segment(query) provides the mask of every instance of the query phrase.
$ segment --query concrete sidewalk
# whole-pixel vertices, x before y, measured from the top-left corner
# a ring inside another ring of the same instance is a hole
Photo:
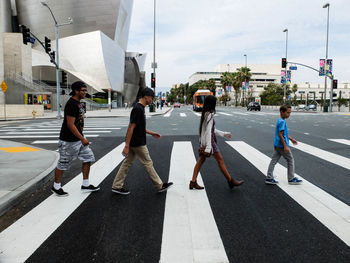
[[[46,150],[16,142],[4,140],[0,140],[0,168],[1,166],[0,175],[0,215],[3,214],[19,202],[20,202],[22,197],[34,190],[49,179],[54,168],[56,167],[59,156],[57,152]]]
[[[54,176],[53,171],[56,167],[59,155],[57,152],[43,149],[7,140],[0,140],[0,216],[5,213],[21,201],[24,196],[30,193],[42,185]],[[131,108],[125,109],[120,109],[87,111],[86,116],[88,118],[119,117],[130,117]],[[159,109],[155,112],[150,112],[146,107],[146,116],[162,115],[172,109],[166,107],[161,110]],[[36,119],[53,119],[57,118],[57,112],[48,112],[43,116]],[[32,120],[33,118],[18,119],[14,118],[10,120],[0,122],[0,124],[8,125],[18,121],[27,120]]]

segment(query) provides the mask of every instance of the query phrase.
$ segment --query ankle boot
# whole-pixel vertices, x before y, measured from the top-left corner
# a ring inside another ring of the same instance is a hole
[[[199,185],[198,185],[197,181],[193,182],[194,181],[190,181],[189,188],[190,189],[192,190],[193,188],[196,189],[201,190],[205,188],[201,186]]]
[[[245,182],[242,180],[239,181],[231,177],[231,178],[228,182],[228,184],[231,189],[235,186],[239,186]]]

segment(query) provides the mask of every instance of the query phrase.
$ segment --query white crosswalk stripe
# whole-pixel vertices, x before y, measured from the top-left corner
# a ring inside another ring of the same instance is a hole
[[[62,198],[52,195],[9,227],[0,233],[0,262],[25,262],[31,254],[59,227],[91,193],[82,193],[80,189],[82,174],[78,174],[75,178],[65,185],[65,190],[70,193],[68,197]],[[98,185],[115,169],[124,158],[121,153],[124,146],[124,142],[110,152],[91,166],[90,178],[93,184]]]
[[[163,116],[163,117],[167,118],[171,116],[171,114],[174,109],[173,107],[171,110],[164,115]]]
[[[333,163],[347,169],[350,169],[350,158],[348,158],[329,152],[310,145],[300,142],[299,141],[297,145],[292,145],[291,143],[291,146],[297,149],[325,160]]]
[[[192,176],[193,168],[196,162],[191,142],[174,142],[171,156],[171,160],[169,176],[169,181],[173,181],[174,185],[172,189],[168,191],[166,201],[161,252],[161,262],[229,262],[218,230],[215,221],[205,190],[197,191],[188,191],[189,180]],[[198,182],[202,184],[201,176],[198,174]]]
[[[306,180],[302,178],[304,184],[300,185],[288,185],[287,180],[287,169],[281,165],[277,164],[274,171],[274,174],[279,182],[278,186],[308,211],[350,247],[350,207],[329,194]],[[262,173],[266,175],[269,163],[271,159],[270,158],[246,143],[241,141],[230,141],[226,142],[258,169]],[[298,174],[296,176],[301,178]]]
[[[328,140],[339,143],[343,144],[348,145],[350,146],[350,140],[344,139],[328,139]]]
[[[186,117],[188,116],[184,113],[180,113],[180,117]]]

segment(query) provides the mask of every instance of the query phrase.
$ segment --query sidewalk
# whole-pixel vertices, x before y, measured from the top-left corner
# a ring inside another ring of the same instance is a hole
[[[21,201],[21,198],[35,189],[48,180],[54,168],[56,167],[59,156],[57,152],[46,150],[16,142],[4,140],[0,140],[0,164],[1,168],[0,173],[0,215],[4,214],[8,210]]]
[[[56,167],[59,155],[58,152],[46,150],[16,142],[0,139],[0,216],[5,213],[22,200],[23,197],[42,185],[53,177],[53,171]],[[87,111],[86,116],[88,118],[119,117],[130,117],[131,108],[126,109],[121,109],[104,110]],[[149,112],[149,108],[146,108],[146,116],[152,116],[165,114],[167,112],[172,108],[167,108],[159,109],[155,112]],[[49,112],[36,119],[57,119],[57,112]],[[32,120],[33,118],[24,118],[19,119],[13,118],[8,121],[1,121],[0,124],[10,124],[17,120]]]

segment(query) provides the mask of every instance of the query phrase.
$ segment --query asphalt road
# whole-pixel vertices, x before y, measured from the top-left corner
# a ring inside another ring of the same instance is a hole
[[[321,219],[307,209],[303,203],[303,198],[295,199],[280,187],[264,185],[264,174],[254,165],[252,160],[243,156],[240,148],[234,149],[219,137],[218,144],[228,169],[232,176],[246,181],[240,188],[229,189],[213,158],[207,160],[201,171],[207,197],[227,258],[229,262],[350,262],[350,248],[341,238],[329,229]],[[90,195],[70,214],[28,258],[26,262],[159,262],[162,256],[163,230],[170,227],[165,219],[167,201],[170,191],[176,192],[175,187],[167,193],[157,194],[141,164],[137,160],[130,170],[125,185],[132,193],[126,197],[111,193],[111,185],[119,165],[114,168],[101,183],[101,191]],[[197,158],[199,116],[194,113],[189,106],[171,111],[170,117],[156,116],[147,119],[147,128],[162,133],[160,141],[148,136],[148,146],[156,169],[163,181],[168,180],[174,146],[174,142],[190,142]],[[327,153],[324,158],[328,159],[329,153],[350,159],[350,146],[343,143],[333,142],[328,139],[337,139],[350,140],[350,116],[345,114],[339,115],[331,115],[303,112],[293,112],[287,122],[291,136],[303,144],[310,145]],[[229,141],[238,141],[250,145],[254,150],[270,157],[273,151],[274,126],[279,116],[278,111],[248,112],[240,109],[228,108],[217,108],[216,128],[225,131],[230,131],[233,136]],[[342,203],[349,211],[350,197],[350,175],[349,168],[340,165],[331,160],[326,160],[297,148],[292,150],[295,160],[297,174],[337,201]],[[100,160],[124,141],[128,120],[127,118],[86,119],[86,126],[91,126],[94,135],[99,136],[89,138],[96,160]],[[35,210],[38,205],[50,196],[51,180],[47,185],[33,194],[0,219],[10,223]],[[58,121],[37,121],[18,122],[0,129],[10,129],[23,130],[33,127],[61,125]],[[78,160],[64,176],[63,184],[69,183],[80,171],[80,164]],[[36,140],[45,140],[45,138],[7,138],[29,144]],[[39,144],[35,146],[56,151],[57,144]],[[103,127],[107,133],[98,133],[98,127]],[[288,180],[286,175],[279,178],[280,182]],[[191,178],[186,176],[185,188]],[[12,136],[5,133],[0,131],[0,136]],[[280,164],[286,167],[285,161],[281,159]],[[199,231],[208,231],[204,225]],[[60,209],[53,206],[51,210]],[[193,172],[183,170],[187,174]],[[209,260],[205,262],[218,262]],[[330,224],[335,223],[330,219]]]

